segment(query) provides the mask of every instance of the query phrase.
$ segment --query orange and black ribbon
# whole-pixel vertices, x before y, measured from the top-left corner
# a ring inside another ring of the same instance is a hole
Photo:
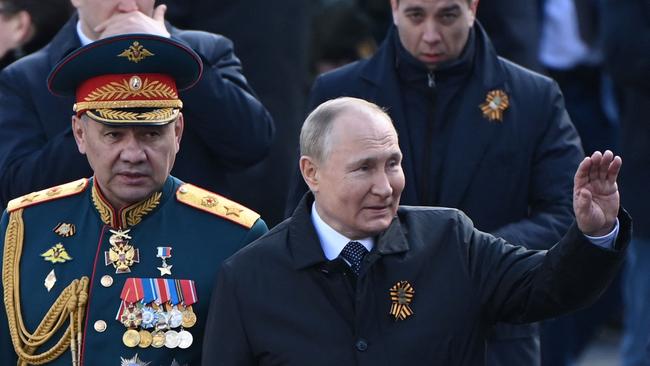
[[[404,320],[408,317],[414,314],[413,310],[409,306],[413,299],[415,291],[411,284],[406,281],[400,281],[390,288],[390,296],[392,303],[390,313],[397,320]]]

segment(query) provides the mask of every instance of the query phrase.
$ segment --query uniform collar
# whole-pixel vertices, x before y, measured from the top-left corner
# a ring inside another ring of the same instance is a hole
[[[174,182],[172,178],[168,177],[161,191],[155,192],[148,198],[119,210],[114,209],[102,194],[101,189],[92,178],[91,199],[103,223],[114,228],[125,229],[136,225],[141,222],[144,218],[154,212],[166,199],[172,195],[174,186]]]

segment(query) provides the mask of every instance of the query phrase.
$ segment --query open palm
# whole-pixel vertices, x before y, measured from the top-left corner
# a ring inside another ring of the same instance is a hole
[[[582,161],[577,170],[574,180],[573,205],[578,227],[584,234],[592,236],[600,236],[608,234],[614,227],[620,204],[619,194],[616,180],[622,164],[621,158],[615,155],[608,150],[603,154],[597,151]]]

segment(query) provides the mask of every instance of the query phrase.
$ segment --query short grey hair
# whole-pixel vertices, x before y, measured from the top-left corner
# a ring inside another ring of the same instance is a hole
[[[376,113],[392,121],[384,110],[375,104],[362,99],[351,97],[340,97],[335,99],[329,100],[321,104],[310,113],[303,124],[300,135],[300,152],[302,156],[307,156],[312,158],[319,162],[323,162],[329,154],[331,149],[331,144],[330,140],[333,123],[343,112],[356,109],[365,110],[372,113]]]

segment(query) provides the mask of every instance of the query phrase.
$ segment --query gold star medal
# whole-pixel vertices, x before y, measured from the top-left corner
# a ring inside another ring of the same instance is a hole
[[[167,259],[171,257],[171,252],[172,248],[170,247],[157,247],[157,257],[162,259],[162,267],[157,267],[157,268],[160,272],[161,277],[165,275],[171,275],[171,268],[174,266],[167,263],[166,260]]]
[[[72,260],[72,258],[67,252],[61,243],[58,243],[43,253],[39,254],[47,261],[53,263],[63,263],[67,261]]]
[[[414,296],[414,288],[406,281],[400,281],[390,288],[390,296],[392,303],[390,313],[396,320],[404,320],[413,314],[413,310],[409,306]]]
[[[499,89],[488,92],[485,102],[479,106],[482,112],[484,117],[491,121],[495,121],[502,122],[503,118],[503,113],[509,106],[509,99],[507,95],[501,90]]]

